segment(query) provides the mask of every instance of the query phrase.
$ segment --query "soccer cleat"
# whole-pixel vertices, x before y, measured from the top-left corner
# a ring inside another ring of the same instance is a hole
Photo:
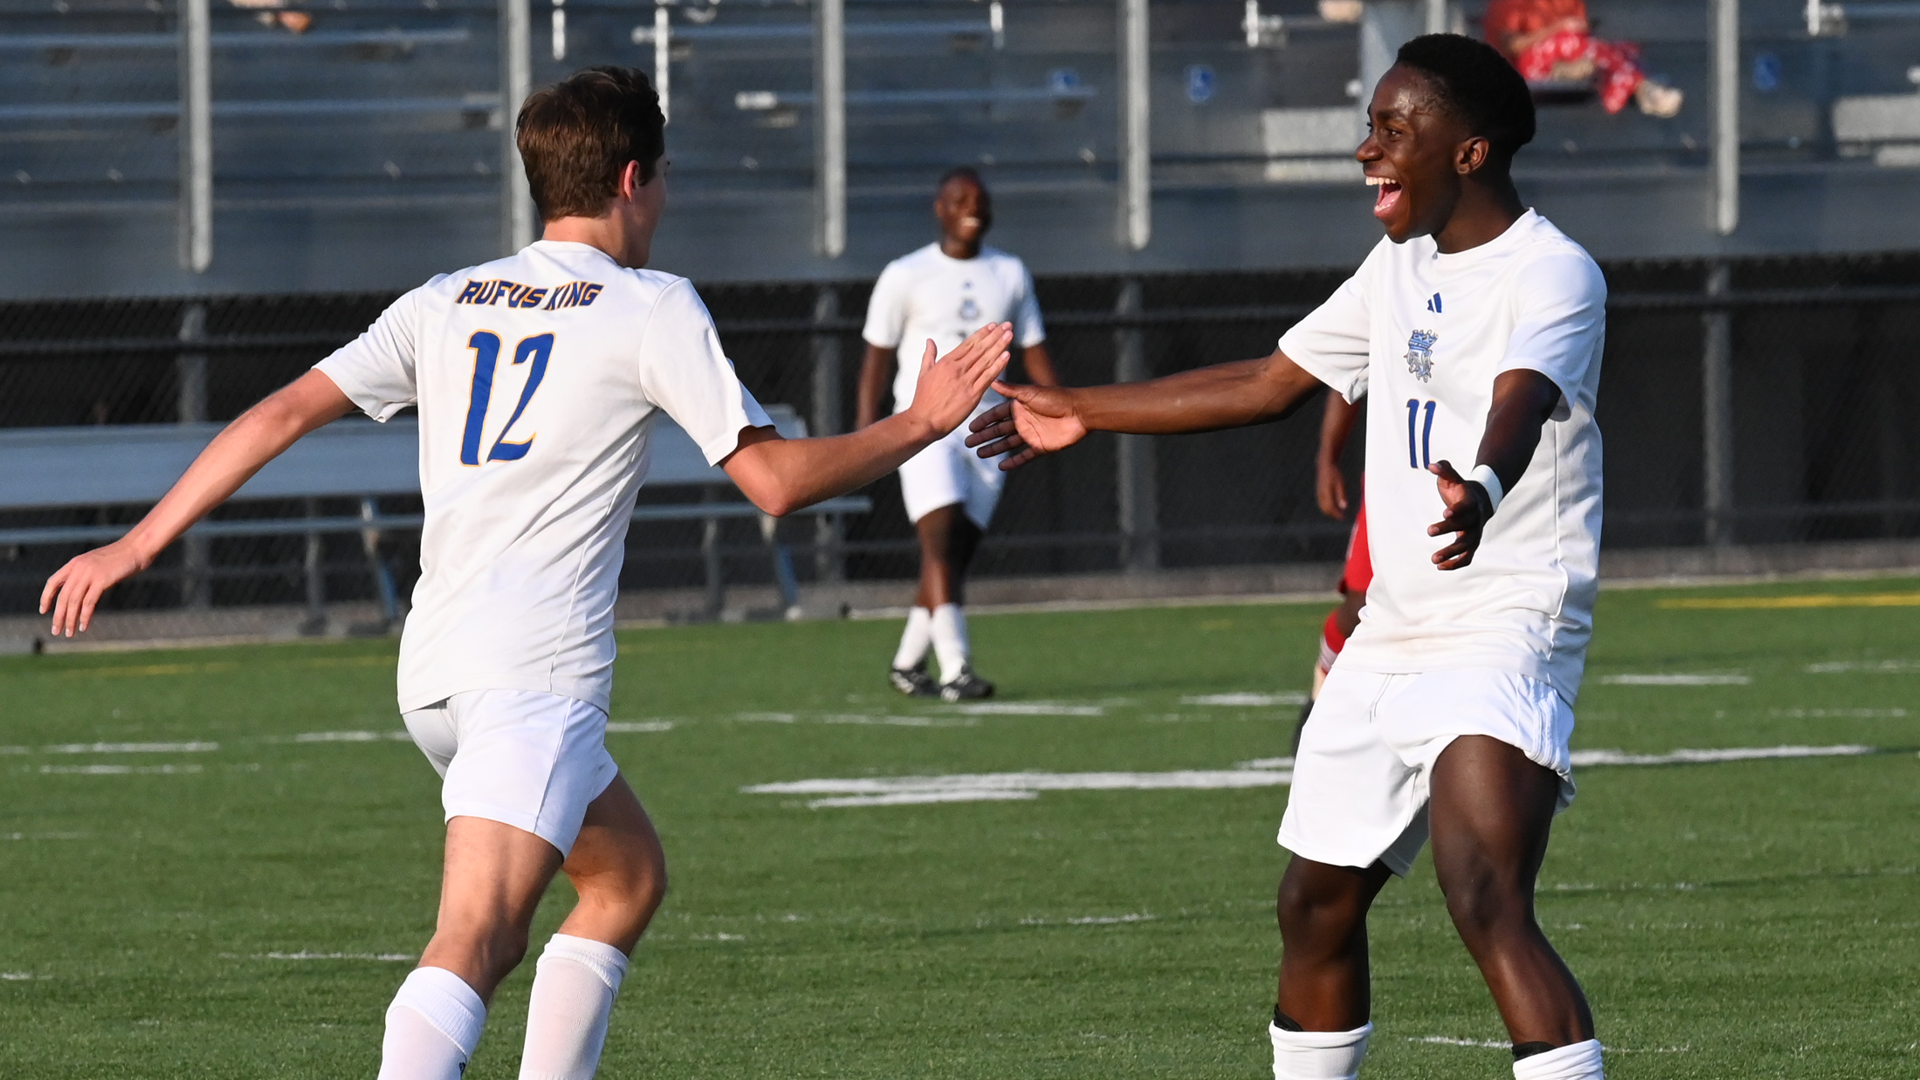
[[[940,685],[938,693],[942,700],[949,703],[987,698],[993,695],[995,691],[994,684],[978,676],[970,666],[964,666],[956,677]]]
[[[891,668],[888,676],[890,684],[901,693],[913,697],[933,697],[940,696],[941,690],[927,672],[926,665],[923,661],[911,668]]]

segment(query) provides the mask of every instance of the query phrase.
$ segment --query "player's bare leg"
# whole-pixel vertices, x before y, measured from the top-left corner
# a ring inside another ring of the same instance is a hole
[[[923,515],[916,523],[921,549],[921,572],[915,606],[930,612],[929,627],[932,646],[940,665],[939,695],[949,702],[990,696],[995,688],[972,671],[967,630],[963,611],[965,575],[982,537],[982,530],[967,516],[961,503],[939,507]]]
[[[983,533],[966,515],[960,503],[934,509],[915,522],[921,550],[921,568],[915,605],[932,611],[945,604],[964,604],[964,582],[965,576]]]
[[[421,956],[421,966],[450,970],[473,988],[483,1001],[489,1001],[499,982],[519,964],[527,952],[529,928],[540,899],[563,861],[558,849],[535,834],[488,819],[460,815],[448,821],[442,892],[435,933]]]
[[[1283,945],[1277,1001],[1279,1011],[1307,1031],[1346,1031],[1366,1024],[1370,1013],[1369,965],[1366,918],[1370,905],[1392,875],[1382,863],[1365,868],[1333,866],[1294,855],[1282,877],[1276,907]]]
[[[1454,924],[1486,980],[1516,1048],[1526,1050],[1564,1047],[1594,1039],[1594,1022],[1583,992],[1540,928],[1534,914],[1534,887],[1546,850],[1560,784],[1557,774],[1527,759],[1517,748],[1487,736],[1462,736],[1440,755],[1433,774],[1430,813],[1432,850],[1438,879]]]
[[[1280,885],[1277,910],[1284,948],[1275,1013],[1270,1029],[1276,1080],[1352,1080],[1357,1074],[1371,1034],[1369,968],[1366,930],[1366,911],[1392,874],[1379,862],[1365,869],[1320,863],[1295,855]]]
[[[648,815],[625,779],[619,776],[589,805],[579,836],[561,868],[579,894],[578,903],[560,927],[560,933],[607,943],[630,954],[666,894],[667,878],[664,852]]]
[[[581,831],[562,868],[580,899],[540,957],[530,1002],[521,1076],[541,1080],[583,1080],[594,1075],[604,1043],[610,1012],[626,972],[627,958],[666,894],[665,856],[649,818],[625,780],[618,777],[589,805]]]
[[[402,984],[387,1011],[380,1080],[459,1080],[479,1039],[488,1002],[499,983],[525,956],[529,926],[538,902],[562,862],[559,850],[535,834],[487,819],[459,815],[448,822],[442,893],[437,928],[417,967]]]

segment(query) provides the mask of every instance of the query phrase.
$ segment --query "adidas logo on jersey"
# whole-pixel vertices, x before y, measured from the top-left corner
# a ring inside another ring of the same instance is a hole
[[[1434,313],[1442,313],[1442,301],[1440,293],[1436,293],[1431,296],[1426,303],[1426,311]]]

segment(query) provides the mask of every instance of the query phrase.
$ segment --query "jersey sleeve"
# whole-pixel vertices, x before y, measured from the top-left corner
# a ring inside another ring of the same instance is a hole
[[[1022,263],[1020,267],[1021,286],[1020,299],[1016,309],[1013,329],[1014,343],[1021,349],[1044,343],[1046,334],[1035,292],[1032,275]]]
[[[876,282],[870,297],[862,337],[868,344],[881,348],[897,349],[904,334],[907,311],[906,275],[895,261],[884,268]]]
[[[1518,272],[1514,285],[1515,327],[1498,371],[1533,370],[1545,375],[1559,387],[1563,397],[1551,416],[1562,421],[1570,415],[1569,402],[1580,402],[1589,412],[1594,408],[1595,383],[1604,337],[1606,283],[1597,265],[1581,251],[1564,251],[1531,261]]]
[[[315,365],[360,409],[377,421],[386,421],[417,400],[416,358],[421,300],[440,276],[426,285],[406,293],[392,304],[358,338]]]
[[[1287,331],[1279,341],[1279,350],[1309,373],[1353,403],[1366,394],[1371,335],[1370,288],[1379,249],[1321,305]]]
[[[662,409],[692,437],[710,464],[717,464],[735,451],[743,428],[773,426],[765,411],[741,383],[730,360],[725,356],[709,313],[689,281],[679,279],[665,289],[657,299],[641,339],[639,354],[640,385],[648,400]]]

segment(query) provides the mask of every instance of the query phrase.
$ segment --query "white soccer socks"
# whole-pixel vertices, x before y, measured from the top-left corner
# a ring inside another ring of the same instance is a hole
[[[1369,1023],[1357,1029],[1341,1032],[1299,1032],[1282,1029],[1276,1024],[1270,1024],[1269,1030],[1274,1052],[1273,1074],[1276,1080],[1356,1080],[1373,1026]]]
[[[485,1005],[471,987],[450,970],[433,967],[418,967],[406,978],[387,1011],[379,1080],[458,1080],[479,1039],[486,1014]]]
[[[957,678],[968,665],[970,653],[966,618],[958,604],[948,603],[939,606],[931,612],[931,634],[933,647],[939,662],[941,683],[945,684]]]
[[[932,625],[933,613],[928,609],[916,606],[910,610],[905,628],[892,665],[896,670],[910,670],[923,661],[932,643],[933,637]]]
[[[1513,1063],[1513,1073],[1516,1080],[1603,1080],[1602,1049],[1599,1040],[1588,1040],[1523,1058]]]
[[[598,1065],[607,1031],[610,1011],[628,966],[628,958],[613,946],[583,938],[555,933],[540,957],[532,990],[520,1080],[591,1080]]]

